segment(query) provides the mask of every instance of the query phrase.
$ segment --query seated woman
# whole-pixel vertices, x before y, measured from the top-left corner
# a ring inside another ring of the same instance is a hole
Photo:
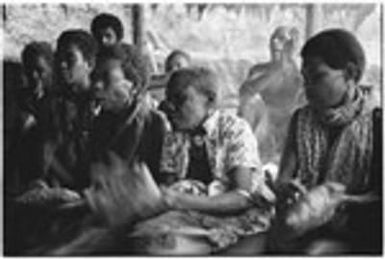
[[[53,52],[51,46],[46,42],[30,42],[23,50],[21,56],[25,82],[15,90],[15,94],[16,100],[12,100],[16,105],[15,121],[14,125],[7,125],[7,129],[12,126],[11,130],[6,132],[6,136],[12,136],[11,141],[6,141],[6,151],[5,155],[7,159],[6,179],[7,183],[5,187],[6,190],[13,189],[12,192],[18,193],[20,191],[36,176],[36,168],[30,166],[31,162],[25,163],[20,163],[20,157],[34,161],[38,158],[38,153],[35,149],[39,140],[39,136],[38,127],[41,123],[42,115],[47,107],[47,92],[52,88]],[[6,116],[8,120],[8,109]],[[12,178],[17,181],[11,181]]]
[[[338,186],[343,185],[338,189],[345,190],[344,195],[362,195],[370,192],[379,193],[381,188],[378,180],[382,172],[377,170],[373,158],[379,150],[374,151],[373,140],[374,114],[359,85],[365,67],[365,55],[360,43],[350,32],[340,29],[330,29],[322,32],[314,36],[307,41],[301,52],[303,61],[302,70],[305,82],[305,91],[309,104],[297,110],[291,120],[285,149],[281,161],[280,172],[278,177],[277,190],[281,190],[285,183],[295,180],[301,186],[302,192],[312,191],[321,186]],[[281,252],[306,253],[374,252],[381,248],[380,227],[373,227],[372,223],[381,221],[380,207],[366,204],[344,206],[340,206],[328,221],[326,214],[320,215],[321,227],[313,229],[293,241],[293,245],[283,244],[282,237],[283,232],[278,232],[277,241],[284,245]],[[334,199],[338,199],[338,195],[325,203],[333,203]],[[272,253],[280,251],[278,247],[273,247]],[[326,198],[321,196],[321,203]],[[321,243],[316,240],[327,240]],[[331,248],[335,250],[326,251]]]
[[[95,69],[93,73],[93,83],[96,93],[96,97],[99,101],[101,105],[101,110],[100,114],[96,120],[91,134],[90,143],[91,147],[90,150],[93,154],[93,159],[97,160],[104,156],[109,152],[113,151],[127,162],[137,159],[146,162],[150,169],[155,175],[159,168],[159,164],[160,154],[165,127],[165,117],[158,111],[152,108],[152,104],[147,100],[151,99],[146,91],[148,86],[149,74],[147,68],[146,59],[139,53],[131,53],[131,57],[127,57],[124,48],[118,45],[115,45],[110,47],[102,49],[98,56]]]
[[[250,238],[267,230],[269,223],[269,203],[275,199],[274,194],[266,187],[260,165],[257,143],[247,122],[234,115],[217,110],[218,88],[215,75],[209,70],[202,68],[185,68],[177,71],[172,74],[167,86],[164,108],[170,123],[163,145],[159,174],[156,178],[163,191],[163,197],[170,211],[157,217],[138,224],[131,236],[136,246],[135,252],[155,254],[177,254],[181,255],[194,254],[207,254],[227,248],[246,236]]]
[[[22,192],[24,191],[30,182],[38,177],[41,172],[35,163],[39,158],[41,135],[39,131],[42,121],[42,116],[47,106],[47,93],[51,88],[52,84],[53,56],[53,52],[51,46],[45,42],[31,42],[24,47],[21,56],[24,75],[25,83],[13,88],[10,96],[6,90],[5,116],[6,120],[5,125],[5,145],[4,154],[5,164],[4,175],[5,205],[7,209],[5,218],[6,218],[7,225],[5,233],[8,241],[5,248],[6,252],[11,252],[19,250],[23,247],[23,240],[15,238],[14,245],[12,240],[14,235],[15,226],[20,225],[20,221],[17,220],[15,215],[12,215],[14,207],[13,199]],[[14,76],[21,78],[18,72]],[[7,78],[14,75],[7,74]]]
[[[94,117],[93,101],[89,76],[93,68],[96,54],[96,44],[90,34],[82,30],[69,30],[62,33],[58,38],[55,56],[57,87],[54,94],[49,97],[47,108],[39,123],[38,133],[36,137],[35,159],[31,159],[32,155],[21,158],[21,163],[28,173],[33,169],[33,177],[23,186],[12,200],[17,210],[14,215],[20,218],[19,224],[15,224],[15,228],[9,231],[13,233],[16,246],[14,253],[22,253],[41,245],[45,246],[53,241],[64,237],[66,231],[76,224],[73,215],[64,211],[63,207],[82,201],[81,192],[90,182],[85,170],[85,150],[88,139],[88,133]]]
[[[23,88],[20,94],[21,105],[23,111],[34,118],[26,119],[26,123],[25,127],[27,128],[31,125],[27,123],[33,120],[35,121],[39,119],[44,108],[44,101],[52,86],[53,72],[53,62],[54,56],[53,51],[49,43],[45,42],[32,42],[24,48],[21,56],[26,80],[26,87]]]

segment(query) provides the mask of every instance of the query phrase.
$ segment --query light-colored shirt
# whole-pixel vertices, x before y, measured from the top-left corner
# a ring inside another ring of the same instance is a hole
[[[187,176],[189,161],[189,149],[191,145],[191,141],[202,141],[204,142],[206,147],[210,171],[216,184],[222,185],[222,190],[227,192],[230,180],[227,174],[233,169],[239,167],[246,167],[252,169],[253,187],[253,192],[259,186],[264,184],[264,177],[262,172],[258,149],[257,141],[248,123],[243,119],[237,116],[224,111],[217,110],[202,124],[205,134],[199,140],[197,136],[192,137],[188,134],[181,132],[172,131],[170,124],[166,134],[162,150],[160,168],[160,172],[167,173],[176,174],[178,179],[183,179]]]

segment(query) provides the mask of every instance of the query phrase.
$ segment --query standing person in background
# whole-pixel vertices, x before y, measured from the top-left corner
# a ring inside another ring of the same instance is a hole
[[[260,144],[260,150],[262,162],[265,163],[270,161],[278,163],[282,148],[287,126],[292,112],[299,104],[299,98],[301,90],[302,79],[293,57],[298,38],[298,32],[296,28],[284,26],[279,26],[273,33],[270,40],[270,47],[271,61],[253,66],[250,70],[248,77],[239,89],[240,100],[239,115],[247,120],[250,124]]]

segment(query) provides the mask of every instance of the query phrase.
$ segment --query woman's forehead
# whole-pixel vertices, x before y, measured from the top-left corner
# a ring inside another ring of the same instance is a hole
[[[327,65],[325,63],[321,58],[317,57],[305,57],[303,60],[302,64],[303,68],[310,69],[322,68],[322,67]]]
[[[108,27],[101,28],[99,31],[99,33],[104,34],[106,34],[115,35],[116,37],[116,33],[113,27],[111,26],[106,26]]]
[[[63,45],[59,45],[58,48],[58,52],[61,53],[67,53],[72,52],[70,53],[75,53],[79,52],[82,56],[83,54],[79,46],[75,43],[70,43]]]
[[[340,71],[340,70],[330,67],[322,58],[318,57],[305,57],[302,64],[302,70],[303,70],[309,73],[324,72],[336,71]]]
[[[166,93],[167,95],[182,96],[187,96],[194,95],[197,91],[193,85],[189,84],[181,85],[183,84],[177,84],[179,85],[174,85],[166,89]]]

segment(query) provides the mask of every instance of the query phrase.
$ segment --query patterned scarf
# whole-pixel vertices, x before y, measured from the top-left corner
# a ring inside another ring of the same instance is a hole
[[[317,116],[323,124],[333,127],[342,127],[346,125],[356,118],[362,112],[363,108],[364,100],[363,96],[362,91],[352,87],[348,91],[348,92],[343,101],[342,105],[335,108],[323,109],[322,110],[312,107]]]
[[[342,105],[338,107],[322,111],[318,111],[309,106],[299,110],[296,114],[294,119],[295,133],[298,161],[298,167],[297,175],[305,186],[310,188],[322,183],[327,180],[340,182],[347,185],[347,192],[363,192],[368,183],[368,173],[370,170],[370,165],[372,153],[372,126],[371,113],[365,113],[365,104],[364,97],[360,90],[354,88],[355,94],[349,94]]]

